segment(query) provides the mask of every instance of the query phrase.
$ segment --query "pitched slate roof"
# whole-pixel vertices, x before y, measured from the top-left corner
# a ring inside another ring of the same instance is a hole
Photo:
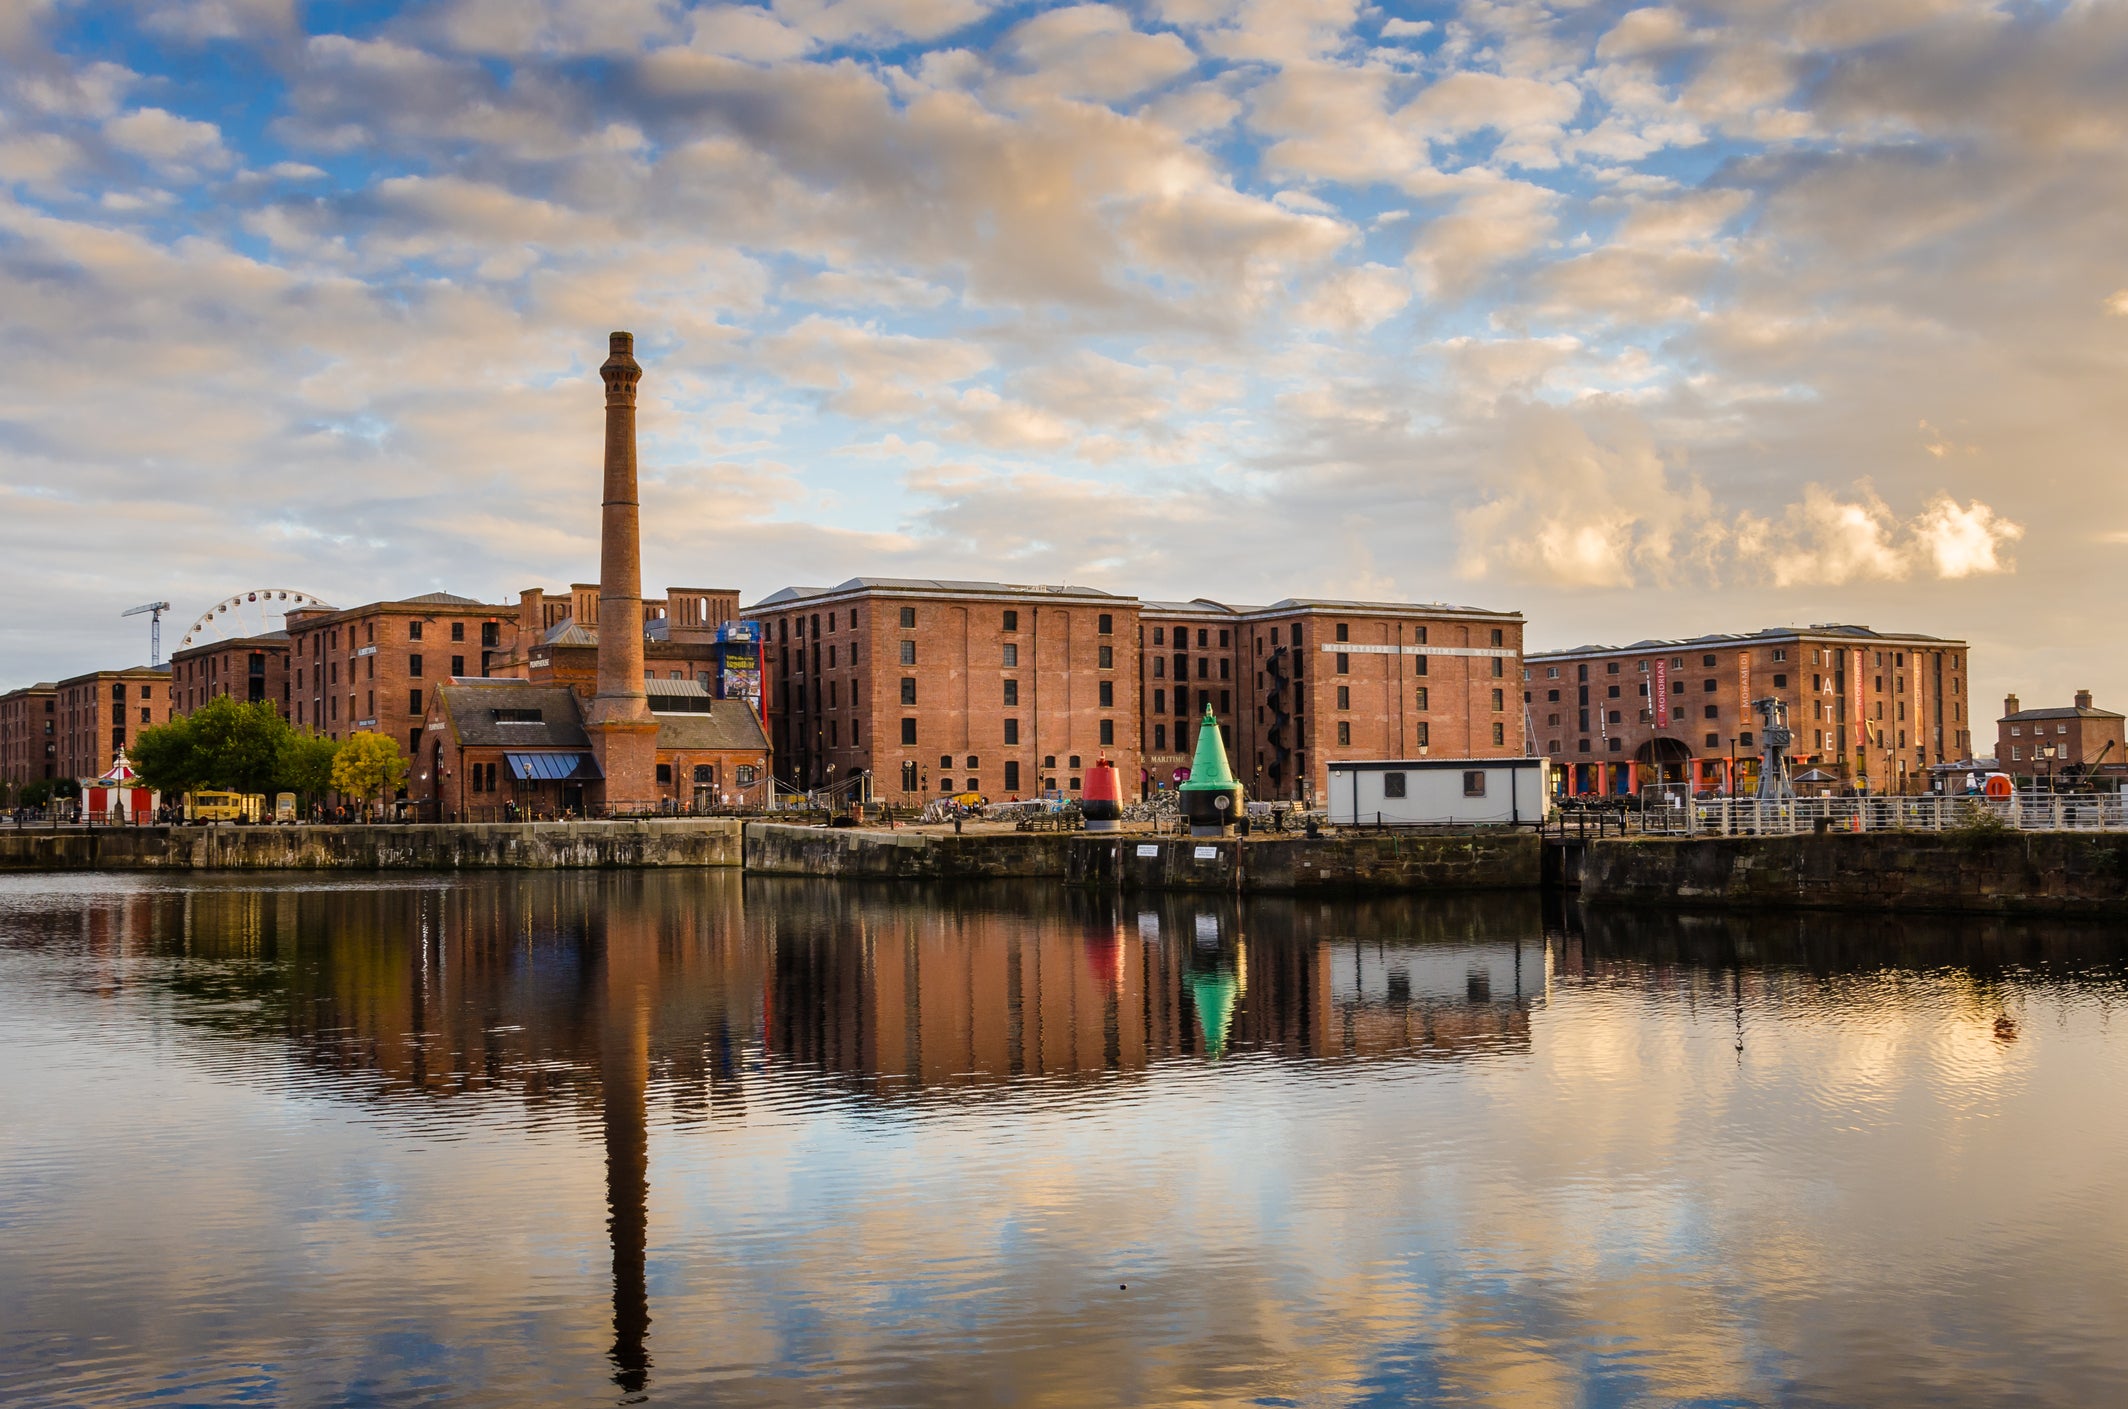
[[[460,746],[582,750],[590,747],[577,696],[569,688],[510,680],[458,681],[438,687],[436,697]],[[517,722],[496,717],[497,711],[537,711],[538,722]]]
[[[2082,719],[2124,719],[2121,713],[2089,707],[2052,707],[2023,710],[2002,716],[2000,722]]]
[[[657,747],[661,749],[716,749],[767,752],[768,744],[757,717],[741,700],[724,701],[708,712],[656,712],[653,698],[654,716],[658,724]]]

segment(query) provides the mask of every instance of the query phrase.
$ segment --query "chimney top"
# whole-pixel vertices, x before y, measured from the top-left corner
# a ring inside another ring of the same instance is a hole
[[[2005,696],[2004,712],[2006,716],[2015,714],[2019,712],[2019,698],[2014,693]]]
[[[2089,709],[2093,707],[2093,696],[2091,690],[2077,690],[2074,695],[2075,705],[2078,709]]]
[[[632,355],[633,347],[633,338],[632,333],[624,331],[615,331],[610,334],[610,345],[609,350],[611,355]]]

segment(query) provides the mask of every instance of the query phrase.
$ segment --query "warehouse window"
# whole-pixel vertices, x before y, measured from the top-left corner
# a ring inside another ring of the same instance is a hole
[[[1105,719],[1100,721],[1099,728],[1099,742],[1103,745],[1113,745],[1115,741],[1114,724],[1113,720]]]
[[[1385,798],[1405,798],[1407,794],[1407,775],[1402,772],[1390,772],[1383,775],[1383,794]]]
[[[1114,704],[1114,681],[1104,680],[1097,683],[1098,705],[1103,708],[1112,708]]]
[[[917,702],[916,693],[916,679],[912,677],[902,677],[900,681],[900,702],[905,705],[913,705]]]
[[[1013,643],[1005,643],[1002,648],[1002,665],[1007,668],[1016,668],[1018,663],[1017,654],[1017,645]]]
[[[1097,667],[1103,669],[1111,669],[1114,665],[1114,651],[1112,646],[1104,645],[1098,647],[1097,658]]]
[[[1018,681],[1009,679],[1003,682],[1003,703],[1008,706],[1016,706],[1019,702]]]
[[[1009,632],[1017,631],[1018,619],[1018,614],[1016,610],[1005,610],[1002,614],[1002,630]]]
[[[1350,658],[1348,653],[1339,652],[1335,657],[1335,669],[1338,674],[1349,674],[1350,664]]]
[[[1415,670],[1415,676],[1425,676],[1429,674],[1428,657],[1421,655],[1414,658]]]
[[[1113,633],[1113,618],[1111,614],[1104,613],[1097,616],[1097,634],[1108,635]]]
[[[1346,686],[1337,686],[1336,691],[1336,707],[1340,710],[1349,710],[1351,706],[1350,697],[1350,688]]]
[[[1416,689],[1414,704],[1416,710],[1424,712],[1429,708],[1429,696],[1427,687],[1421,686]],[[1555,698],[1558,692],[1552,692]]]
[[[1164,751],[1167,746],[1167,729],[1165,723],[1159,723],[1154,725],[1154,747],[1156,751]]]
[[[1015,745],[1019,743],[1019,720],[1015,718],[1006,718],[1004,722],[1004,743],[1008,745]]]
[[[1340,642],[1349,642],[1349,624],[1340,621],[1335,627],[1335,641]]]
[[[1351,727],[1349,721],[1340,721],[1337,725],[1337,743],[1342,746],[1349,746],[1351,741]]]
[[[901,744],[906,745],[914,745],[917,741],[917,721],[913,718],[902,718],[901,723]]]
[[[916,661],[916,643],[912,640],[904,640],[899,643],[899,663],[905,665],[914,665]]]
[[[1463,795],[1467,797],[1482,797],[1486,795],[1486,773],[1481,770],[1470,770],[1463,773]]]
[[[899,611],[899,624],[902,629],[913,629],[916,625],[916,613],[914,607],[901,607]]]
[[[1505,746],[1505,728],[1504,723],[1495,723],[1492,727],[1492,741],[1495,746]]]

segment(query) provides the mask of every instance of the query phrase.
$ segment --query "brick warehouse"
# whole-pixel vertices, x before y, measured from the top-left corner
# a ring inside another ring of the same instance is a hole
[[[297,610],[287,614],[295,725],[341,741],[356,732],[375,732],[401,741],[411,756],[418,748],[430,690],[453,676],[482,676],[516,645],[517,609],[439,592],[396,601],[382,601],[340,610]]]
[[[31,782],[54,781],[61,776],[58,771],[57,685],[45,682],[0,694],[0,791],[15,792]]]
[[[229,697],[245,703],[271,703],[284,718],[293,719],[290,638],[286,630],[185,648],[173,653],[170,660],[173,714],[188,714],[217,697]]]
[[[170,673],[167,667],[137,667],[86,673],[60,682],[54,688],[57,778],[87,779],[102,775],[141,728],[168,722],[171,715]]]
[[[1140,776],[1138,601],[1089,588],[856,577],[833,588],[786,587],[746,611],[745,617],[765,629],[764,668],[778,775],[795,787],[817,787],[870,771],[877,797],[908,801],[975,790],[998,799],[1050,789],[1076,794],[1096,757],[1108,756],[1127,780]]]
[[[1758,717],[1750,701],[1771,696],[1787,702],[1797,770],[1820,769],[1845,784],[1901,791],[1923,790],[1931,768],[1971,759],[1968,652],[1965,642],[1850,625],[1827,625],[1535,653],[1525,663],[1524,696],[1535,746],[1562,768],[1558,784],[1570,794],[1632,793],[1649,783],[1683,784],[1698,792],[1755,787]]]
[[[1266,606],[1228,606],[1209,600],[1147,603],[1142,615],[1145,687],[1142,725],[1153,786],[1172,785],[1190,760],[1197,719],[1208,703],[1222,723],[1235,769],[1255,799],[1312,801],[1324,796],[1332,762],[1439,757],[1512,757],[1524,754],[1523,714],[1515,702],[1525,624],[1519,613],[1446,605],[1288,598]]]
[[[1208,705],[1219,720],[1238,773],[1258,798],[1320,797],[1332,762],[1348,758],[1521,756],[1527,746],[1516,700],[1523,627],[1521,615],[1454,606],[1290,598],[1266,607],[1235,607],[1207,599],[1146,602],[1089,588],[859,578],[830,589],[788,587],[747,612],[769,632],[765,665],[779,774],[793,786],[814,787],[870,769],[877,796],[912,799],[973,790],[995,797],[1077,791],[1094,756],[1106,754],[1142,793],[1173,785],[1194,751],[1197,722]]]

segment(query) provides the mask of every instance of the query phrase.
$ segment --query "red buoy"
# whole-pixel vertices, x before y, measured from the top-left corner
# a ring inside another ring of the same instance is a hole
[[[1112,761],[1102,756],[1095,763],[1086,778],[1081,797],[1081,806],[1088,832],[1112,832],[1120,830],[1121,820],[1120,785],[1118,771]]]

